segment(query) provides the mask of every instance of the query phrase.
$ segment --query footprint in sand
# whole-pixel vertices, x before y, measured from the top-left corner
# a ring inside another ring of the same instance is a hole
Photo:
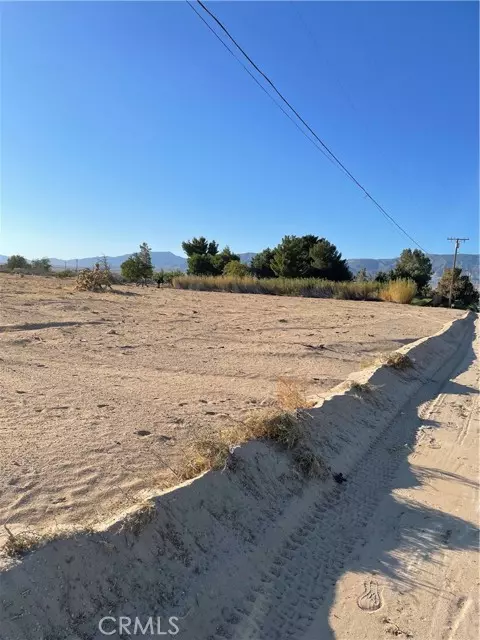
[[[380,594],[378,584],[375,580],[368,580],[364,582],[364,591],[362,595],[357,599],[357,604],[359,608],[365,611],[372,612],[380,609],[383,603]]]

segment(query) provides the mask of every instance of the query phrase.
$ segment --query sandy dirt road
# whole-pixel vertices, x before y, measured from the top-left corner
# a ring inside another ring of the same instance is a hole
[[[457,363],[447,362],[403,409],[397,419],[367,452],[348,479],[327,498],[311,505],[307,514],[301,517],[295,533],[286,540],[249,619],[252,625],[246,634],[246,624],[235,638],[323,640],[384,640],[394,637],[419,640],[473,640],[478,638],[479,569],[478,564],[478,338],[473,350],[468,340],[459,351]]]
[[[331,633],[324,634],[324,619],[315,621],[305,639],[368,640],[395,637],[423,640],[472,640],[479,637],[479,611],[478,518],[479,440],[478,385],[478,339],[473,353],[468,353],[458,370],[432,399],[420,404],[418,413],[421,423],[412,452],[390,481],[390,490],[379,503],[360,543],[354,551],[356,558],[336,586],[335,598],[329,614]]]

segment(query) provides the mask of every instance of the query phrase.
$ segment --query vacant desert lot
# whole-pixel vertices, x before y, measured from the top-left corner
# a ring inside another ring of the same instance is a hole
[[[0,274],[1,302],[0,335],[0,395],[0,524],[9,523],[12,528],[29,526],[39,529],[74,524],[92,524],[109,519],[150,493],[176,484],[186,442],[212,429],[218,429],[258,407],[274,402],[276,382],[281,375],[302,380],[312,398],[332,387],[374,357],[435,332],[461,312],[375,303],[194,292],[152,288],[118,287],[116,294],[73,293],[73,281]]]

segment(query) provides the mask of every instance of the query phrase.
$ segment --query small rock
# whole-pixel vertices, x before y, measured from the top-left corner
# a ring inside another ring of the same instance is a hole
[[[145,436],[151,435],[151,432],[147,430],[137,430],[135,433],[140,436],[144,437]]]
[[[107,335],[116,335],[117,333],[118,332],[114,329],[111,329],[105,333],[107,333]]]

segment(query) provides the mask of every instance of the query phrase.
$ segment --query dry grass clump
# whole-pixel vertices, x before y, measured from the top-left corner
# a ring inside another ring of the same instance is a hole
[[[278,407],[287,411],[293,411],[299,408],[307,408],[310,404],[306,397],[305,384],[301,381],[294,378],[280,377],[277,382],[276,396]]]
[[[195,477],[209,470],[221,470],[225,468],[230,454],[231,447],[241,442],[230,442],[231,439],[223,432],[215,436],[213,436],[196,441],[192,443],[187,452],[185,464],[181,471],[180,476],[184,481]]]
[[[84,269],[78,273],[76,280],[75,290],[82,291],[89,291],[98,292],[110,289],[111,291],[112,275],[109,269],[101,269],[96,267],[93,269]]]
[[[302,434],[301,423],[298,417],[293,413],[277,409],[273,409],[253,413],[245,422],[245,431],[248,436],[245,440],[252,439],[266,439],[277,443],[285,449],[293,449],[298,443]]]
[[[191,479],[208,470],[221,470],[227,468],[229,457],[234,447],[253,439],[267,440],[275,443],[283,449],[293,452],[293,460],[301,472],[307,477],[324,477],[326,472],[325,466],[319,457],[311,450],[306,433],[305,421],[301,414],[283,410],[278,407],[252,413],[245,421],[210,437],[193,442],[187,454],[185,465],[179,476],[184,480]]]
[[[277,444],[283,449],[293,451],[293,458],[298,468],[307,477],[323,477],[325,471],[323,463],[310,448],[306,435],[305,416],[301,410],[311,406],[305,395],[305,385],[299,380],[291,378],[279,378],[277,385],[277,407],[253,412],[242,422],[237,423],[219,433],[192,443],[186,457],[186,462],[179,476],[186,481],[208,470],[220,470],[226,468],[231,452],[234,447],[254,439],[268,440]]]
[[[413,362],[409,356],[398,352],[392,352],[387,358],[385,362],[386,365],[397,370],[404,370],[413,367]]]
[[[310,478],[316,477],[322,479],[326,479],[329,474],[329,470],[323,461],[313,452],[309,446],[305,445],[294,452],[293,458],[298,468],[305,477]]]
[[[7,541],[5,543],[2,548],[3,553],[10,557],[19,557],[37,548],[50,539],[46,536],[43,536],[34,532],[26,531],[22,531],[14,534],[5,524],[4,526],[8,535]]]
[[[368,383],[360,383],[356,381],[352,381],[350,384],[350,391],[351,389],[354,393],[361,394],[368,394],[372,392],[372,386]]]
[[[410,304],[417,292],[417,287],[414,281],[409,279],[399,279],[397,280],[393,280],[379,290],[379,298],[385,301],[403,304]]]

